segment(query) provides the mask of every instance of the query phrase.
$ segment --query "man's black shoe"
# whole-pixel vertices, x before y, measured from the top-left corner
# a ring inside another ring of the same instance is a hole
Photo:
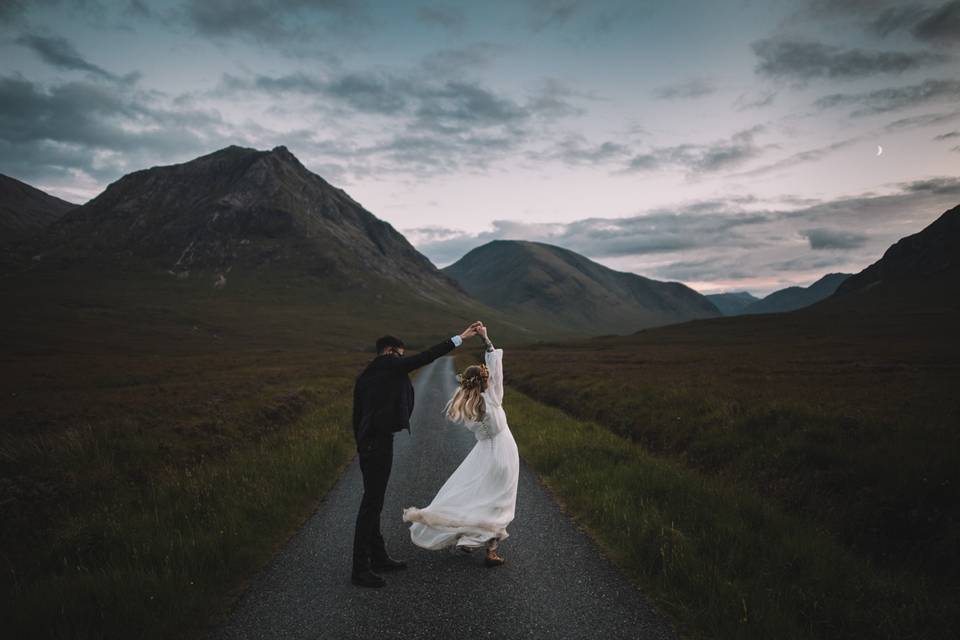
[[[383,557],[375,559],[371,561],[371,568],[377,571],[392,571],[404,569],[408,566],[405,561],[396,560],[387,555],[383,556]]]
[[[354,585],[363,587],[378,588],[385,586],[386,582],[383,578],[372,571],[368,569],[369,570],[358,571],[354,571],[351,577],[351,581]]]

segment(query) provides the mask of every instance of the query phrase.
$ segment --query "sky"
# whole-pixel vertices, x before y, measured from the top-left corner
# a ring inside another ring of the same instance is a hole
[[[182,162],[232,144],[263,149],[284,145],[306,165],[402,232],[441,268],[490,239],[527,239],[564,246],[615,269],[687,284],[705,293],[746,290],[759,295],[790,285],[808,285],[828,272],[856,272],[873,262],[897,239],[918,231],[960,201],[960,1],[810,0],[615,1],[521,0],[485,3],[322,0],[0,0],[0,171],[70,201],[83,203],[126,173],[147,167]]]

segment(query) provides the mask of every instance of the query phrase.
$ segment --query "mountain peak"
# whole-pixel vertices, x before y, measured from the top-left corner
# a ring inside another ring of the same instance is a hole
[[[366,282],[373,276],[394,282],[402,280],[420,292],[434,290],[462,294],[398,232],[359,205],[344,192],[305,168],[284,145],[266,151],[232,145],[183,163],[149,168],[125,175],[88,203],[69,212],[32,245],[38,266],[88,262],[114,266],[127,263],[163,269],[182,277],[197,271],[224,273],[231,269],[263,269],[274,265],[330,279],[342,284]]]
[[[548,317],[555,327],[569,332],[596,335],[608,333],[631,333],[643,328],[696,318],[718,316],[716,307],[700,294],[679,283],[658,282],[635,274],[615,271],[570,250],[545,243],[521,240],[495,240],[474,249],[443,271],[461,285],[465,291],[482,302],[533,324],[534,319]]]

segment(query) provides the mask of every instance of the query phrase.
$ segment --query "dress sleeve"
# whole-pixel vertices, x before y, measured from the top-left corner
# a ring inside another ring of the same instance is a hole
[[[491,351],[485,352],[485,363],[489,371],[488,388],[488,397],[498,406],[502,405],[503,395],[502,356],[504,352],[500,347]]]
[[[468,421],[464,422],[464,426],[473,433],[476,439],[479,440],[490,439],[492,436],[490,425],[485,419],[478,422]]]

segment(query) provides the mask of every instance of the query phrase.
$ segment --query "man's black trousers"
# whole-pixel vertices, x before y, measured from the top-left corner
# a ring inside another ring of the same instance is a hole
[[[362,473],[364,490],[356,522],[353,552],[353,571],[362,571],[369,568],[371,560],[378,560],[386,557],[385,543],[380,530],[380,518],[383,507],[385,492],[391,471],[393,458],[393,433],[363,440],[358,445],[359,464]]]

